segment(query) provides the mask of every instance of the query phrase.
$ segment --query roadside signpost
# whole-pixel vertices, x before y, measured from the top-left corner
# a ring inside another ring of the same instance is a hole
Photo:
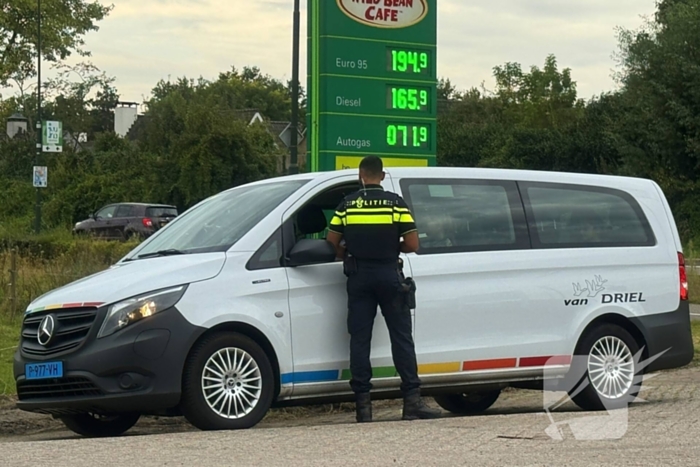
[[[62,152],[63,142],[63,137],[62,122],[56,121],[45,121],[43,123],[42,146],[43,152]]]
[[[33,187],[38,188],[47,188],[47,167],[43,166],[33,166]]]
[[[436,43],[437,25],[436,0],[308,0],[308,56],[307,171],[325,171],[357,167],[365,155],[376,155],[382,158],[386,166],[434,166],[436,162],[437,87],[436,66]]]

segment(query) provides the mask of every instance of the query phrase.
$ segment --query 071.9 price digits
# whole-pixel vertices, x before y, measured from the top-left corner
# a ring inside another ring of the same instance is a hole
[[[395,146],[419,148],[424,148],[428,146],[429,142],[429,130],[427,126],[421,125],[388,124],[386,132],[386,138],[388,146]]]

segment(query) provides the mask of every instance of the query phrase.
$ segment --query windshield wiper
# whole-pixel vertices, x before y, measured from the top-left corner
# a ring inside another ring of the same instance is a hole
[[[161,250],[154,252],[139,255],[136,257],[140,259],[145,258],[162,256],[181,255],[186,253],[180,250],[174,249],[164,249],[166,250]]]

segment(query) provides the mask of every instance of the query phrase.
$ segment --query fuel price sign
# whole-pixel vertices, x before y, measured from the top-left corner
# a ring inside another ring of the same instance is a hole
[[[436,59],[436,0],[308,0],[308,23],[309,27],[308,60],[307,164],[310,171],[322,171],[356,167],[365,155],[381,156],[386,166],[435,166],[436,146],[437,96]]]

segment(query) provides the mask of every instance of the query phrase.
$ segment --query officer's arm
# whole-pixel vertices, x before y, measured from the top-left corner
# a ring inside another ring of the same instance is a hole
[[[403,253],[410,253],[418,251],[419,247],[419,241],[417,228],[412,214],[408,206],[402,198],[399,198],[397,204],[394,208],[395,215],[398,219],[400,234],[403,238],[403,242],[401,242],[400,248]]]
[[[326,239],[333,245],[336,251],[336,257],[342,259],[344,256],[345,248],[339,244],[343,236],[344,230],[346,223],[346,210],[344,200],[337,208],[331,220]]]
[[[401,244],[401,251],[404,253],[410,253],[418,251],[419,247],[419,239],[417,230],[412,232],[408,233],[403,236],[403,241]]]
[[[336,251],[336,257],[341,260],[344,256],[345,248],[339,244],[342,238],[342,234],[329,230],[328,234],[326,238],[334,247]]]

